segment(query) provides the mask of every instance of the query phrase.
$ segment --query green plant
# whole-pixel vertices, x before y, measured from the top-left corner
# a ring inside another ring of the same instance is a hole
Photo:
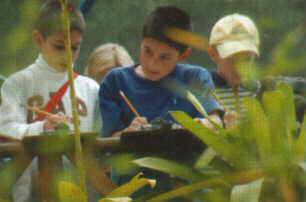
[[[85,168],[84,170],[83,158],[80,131],[80,121],[77,109],[77,102],[74,84],[72,62],[71,40],[70,39],[70,20],[68,8],[68,1],[66,0],[61,0],[62,20],[64,37],[64,41],[66,53],[67,71],[69,82],[70,90],[70,94],[72,115],[72,119],[75,133],[74,134],[75,152],[76,166],[78,171],[80,182],[79,182],[82,190],[85,194],[85,198],[87,198],[86,189]]]
[[[275,90],[263,93],[262,104],[254,98],[246,98],[243,103],[246,108],[246,113],[235,128],[222,130],[214,132],[206,128],[182,112],[173,112],[172,115],[183,127],[189,130],[211,148],[199,158],[199,160],[192,169],[196,169],[202,173],[206,170],[212,167],[218,172],[214,175],[209,175],[207,179],[199,178],[195,180],[189,178],[185,185],[166,193],[156,196],[149,200],[150,202],[157,201],[165,201],[177,197],[195,192],[205,188],[231,189],[231,193],[226,198],[234,202],[239,201],[300,201],[302,196],[299,192],[301,188],[305,188],[305,170],[306,130],[306,121],[299,127],[296,121],[295,114],[295,109],[292,90],[287,84],[279,84]],[[171,170],[166,170],[157,164],[155,159],[151,159],[150,163],[148,159],[140,159],[135,162],[139,165],[170,173],[174,173],[182,168],[173,166]],[[224,169],[219,166],[213,165],[212,159],[223,159],[229,165],[230,169]]]
[[[142,173],[139,173],[139,174],[132,178],[130,181],[115,189],[113,191],[103,198],[98,201],[101,202],[129,202],[133,200],[129,197],[129,196],[138,190],[146,185],[148,185],[152,187],[150,188],[154,188],[156,181],[151,179],[144,178],[142,177]],[[59,194],[60,202],[87,202],[87,198],[86,193],[83,192],[81,188],[73,183],[66,181],[60,181],[58,184],[58,190]]]

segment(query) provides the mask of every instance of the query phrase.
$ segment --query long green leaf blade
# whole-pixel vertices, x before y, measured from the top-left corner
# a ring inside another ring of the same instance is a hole
[[[176,111],[175,112],[171,112],[171,114],[177,122],[181,124],[182,126],[190,131],[202,141],[209,146],[213,148],[216,152],[227,160],[239,168],[245,168],[247,164],[248,160],[249,159],[244,159],[244,155],[242,155],[242,151],[238,151],[237,148],[233,147],[224,137],[218,134],[217,134],[198,123],[186,114],[184,112]]]
[[[305,160],[306,154],[306,116],[305,114],[303,121],[303,122],[300,129],[301,130],[298,138],[294,145],[294,151],[295,157],[298,162],[301,161]]]
[[[193,105],[198,111],[199,112],[204,116],[202,117],[206,117],[204,118],[208,117],[208,115],[206,111],[202,106],[201,104],[195,96],[189,91],[187,91],[187,95],[186,96],[187,98]]]
[[[245,183],[256,180],[257,179],[261,177],[262,177],[262,173],[259,171],[249,170],[251,171],[244,171],[236,173],[232,173],[231,175],[218,177],[200,182],[195,183],[185,186],[180,187],[171,191],[167,192],[155,197],[148,200],[146,201],[149,202],[161,202],[169,200],[178,197],[190,194],[191,193],[197,191],[201,189],[226,186],[231,186],[237,184]]]
[[[58,186],[59,198],[61,202],[87,202],[87,198],[86,193],[84,193],[82,189],[78,186],[70,182],[66,181],[60,181]]]
[[[189,91],[187,91],[187,95],[186,96],[187,98],[197,110],[201,115],[205,118],[217,129],[221,132],[223,132],[223,128],[212,120],[209,116],[206,111],[203,107],[199,100],[196,97],[196,96]]]
[[[296,131],[297,124],[296,123],[296,113],[295,115],[296,110],[294,100],[294,95],[293,90],[288,84],[284,83],[280,83],[277,85],[277,89],[285,96],[285,99],[283,101],[283,106],[285,111],[285,115],[287,127],[287,131],[288,145],[290,149],[292,149],[293,137],[293,136]]]
[[[264,179],[262,177],[261,179],[251,182],[247,184],[239,185],[234,186],[232,190],[231,197],[231,202],[258,202],[260,197],[260,194],[262,187]]]
[[[117,197],[115,198],[105,198],[98,201],[100,202],[130,202],[133,200],[129,197]]]
[[[153,189],[154,188],[156,184],[156,180],[144,178],[142,177],[142,173],[139,174],[132,178],[132,180],[125,184],[117,188],[113,191],[107,196],[108,198],[117,197],[124,197],[129,196],[138,190],[146,185],[150,185]]]
[[[179,177],[186,180],[197,181],[204,177],[203,175],[195,170],[189,167],[176,162],[159,158],[150,157],[147,157],[143,158],[137,159],[132,162],[136,163],[139,166],[148,168],[164,172],[169,174],[173,176]]]
[[[210,147],[206,149],[200,156],[197,160],[194,167],[197,169],[201,169],[204,168],[209,165],[209,164],[217,154],[216,153],[211,147]]]
[[[254,99],[250,98],[245,98],[244,103],[245,106],[247,110],[246,109],[246,114],[251,121],[249,122],[250,126],[249,131],[250,136],[254,138],[255,139],[258,150],[259,151],[260,159],[267,163],[268,160],[271,154],[271,143],[269,127],[268,121],[266,116],[258,101]]]
[[[271,154],[275,163],[275,164],[279,164],[285,158],[289,155],[289,145],[291,140],[288,136],[288,127],[286,119],[286,112],[284,104],[285,96],[279,91],[273,91],[269,92],[265,92],[263,96],[263,105],[265,109],[267,116],[267,120],[269,121],[270,133],[273,146],[271,146]]]

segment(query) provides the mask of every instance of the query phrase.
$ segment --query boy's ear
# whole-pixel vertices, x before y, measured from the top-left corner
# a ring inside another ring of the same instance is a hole
[[[40,32],[36,30],[35,29],[32,33],[32,39],[35,44],[38,48],[41,48],[43,41],[44,43],[44,38]]]
[[[218,53],[214,48],[210,47],[208,47],[207,50],[207,52],[211,59],[212,60],[213,60],[217,65],[220,59],[220,57]]]
[[[187,48],[179,57],[179,62],[181,62],[188,58],[191,54],[192,51],[191,48]]]

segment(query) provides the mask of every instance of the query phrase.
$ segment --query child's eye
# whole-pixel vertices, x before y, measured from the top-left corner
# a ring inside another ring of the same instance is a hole
[[[164,61],[170,60],[170,57],[168,56],[161,56],[160,59]]]
[[[152,53],[150,49],[145,49],[145,53],[148,55],[151,55]]]
[[[65,50],[65,46],[61,45],[53,45],[55,49],[60,50]]]

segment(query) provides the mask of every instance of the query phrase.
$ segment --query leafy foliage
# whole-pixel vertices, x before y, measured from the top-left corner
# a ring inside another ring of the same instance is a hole
[[[155,180],[143,178],[141,173],[132,178],[132,180],[125,184],[117,188],[105,197],[102,199],[98,201],[101,202],[129,202],[133,200],[127,196],[129,196],[138,190],[146,185],[150,185],[153,189],[156,183],[156,181]],[[87,198],[86,194],[82,191],[80,187],[73,183],[66,181],[60,181],[58,185],[58,189],[60,202],[87,202]]]
[[[242,201],[299,201],[300,195],[297,190],[300,188],[305,189],[305,184],[300,184],[300,178],[305,175],[304,170],[305,165],[306,145],[305,137],[306,123],[305,118],[301,128],[296,124],[295,109],[293,98],[293,92],[289,85],[283,83],[278,85],[276,90],[265,92],[262,100],[262,104],[254,98],[246,98],[243,103],[246,108],[246,116],[241,119],[236,127],[215,132],[206,128],[195,121],[183,112],[172,112],[172,116],[184,127],[189,130],[211,148],[208,152],[208,157],[201,156],[196,164],[205,165],[194,167],[189,169],[196,169],[200,172],[211,166],[219,171],[216,176],[211,175],[208,179],[189,183],[171,191],[152,198],[150,201],[162,201],[188,194],[206,188],[225,188],[232,187],[231,202]],[[158,164],[157,159],[147,158],[138,160],[140,161],[145,160],[145,163],[139,165],[170,173],[176,173],[182,169],[182,165],[176,166],[173,162],[170,169],[165,169],[163,163]],[[227,174],[213,164],[212,159],[216,154],[219,159],[225,160],[233,169]],[[164,160],[158,159],[158,162],[164,162]]]
[[[87,200],[86,194],[76,185],[72,183],[66,181],[62,181],[60,182],[59,183],[59,195],[60,201],[65,202],[86,202]]]

